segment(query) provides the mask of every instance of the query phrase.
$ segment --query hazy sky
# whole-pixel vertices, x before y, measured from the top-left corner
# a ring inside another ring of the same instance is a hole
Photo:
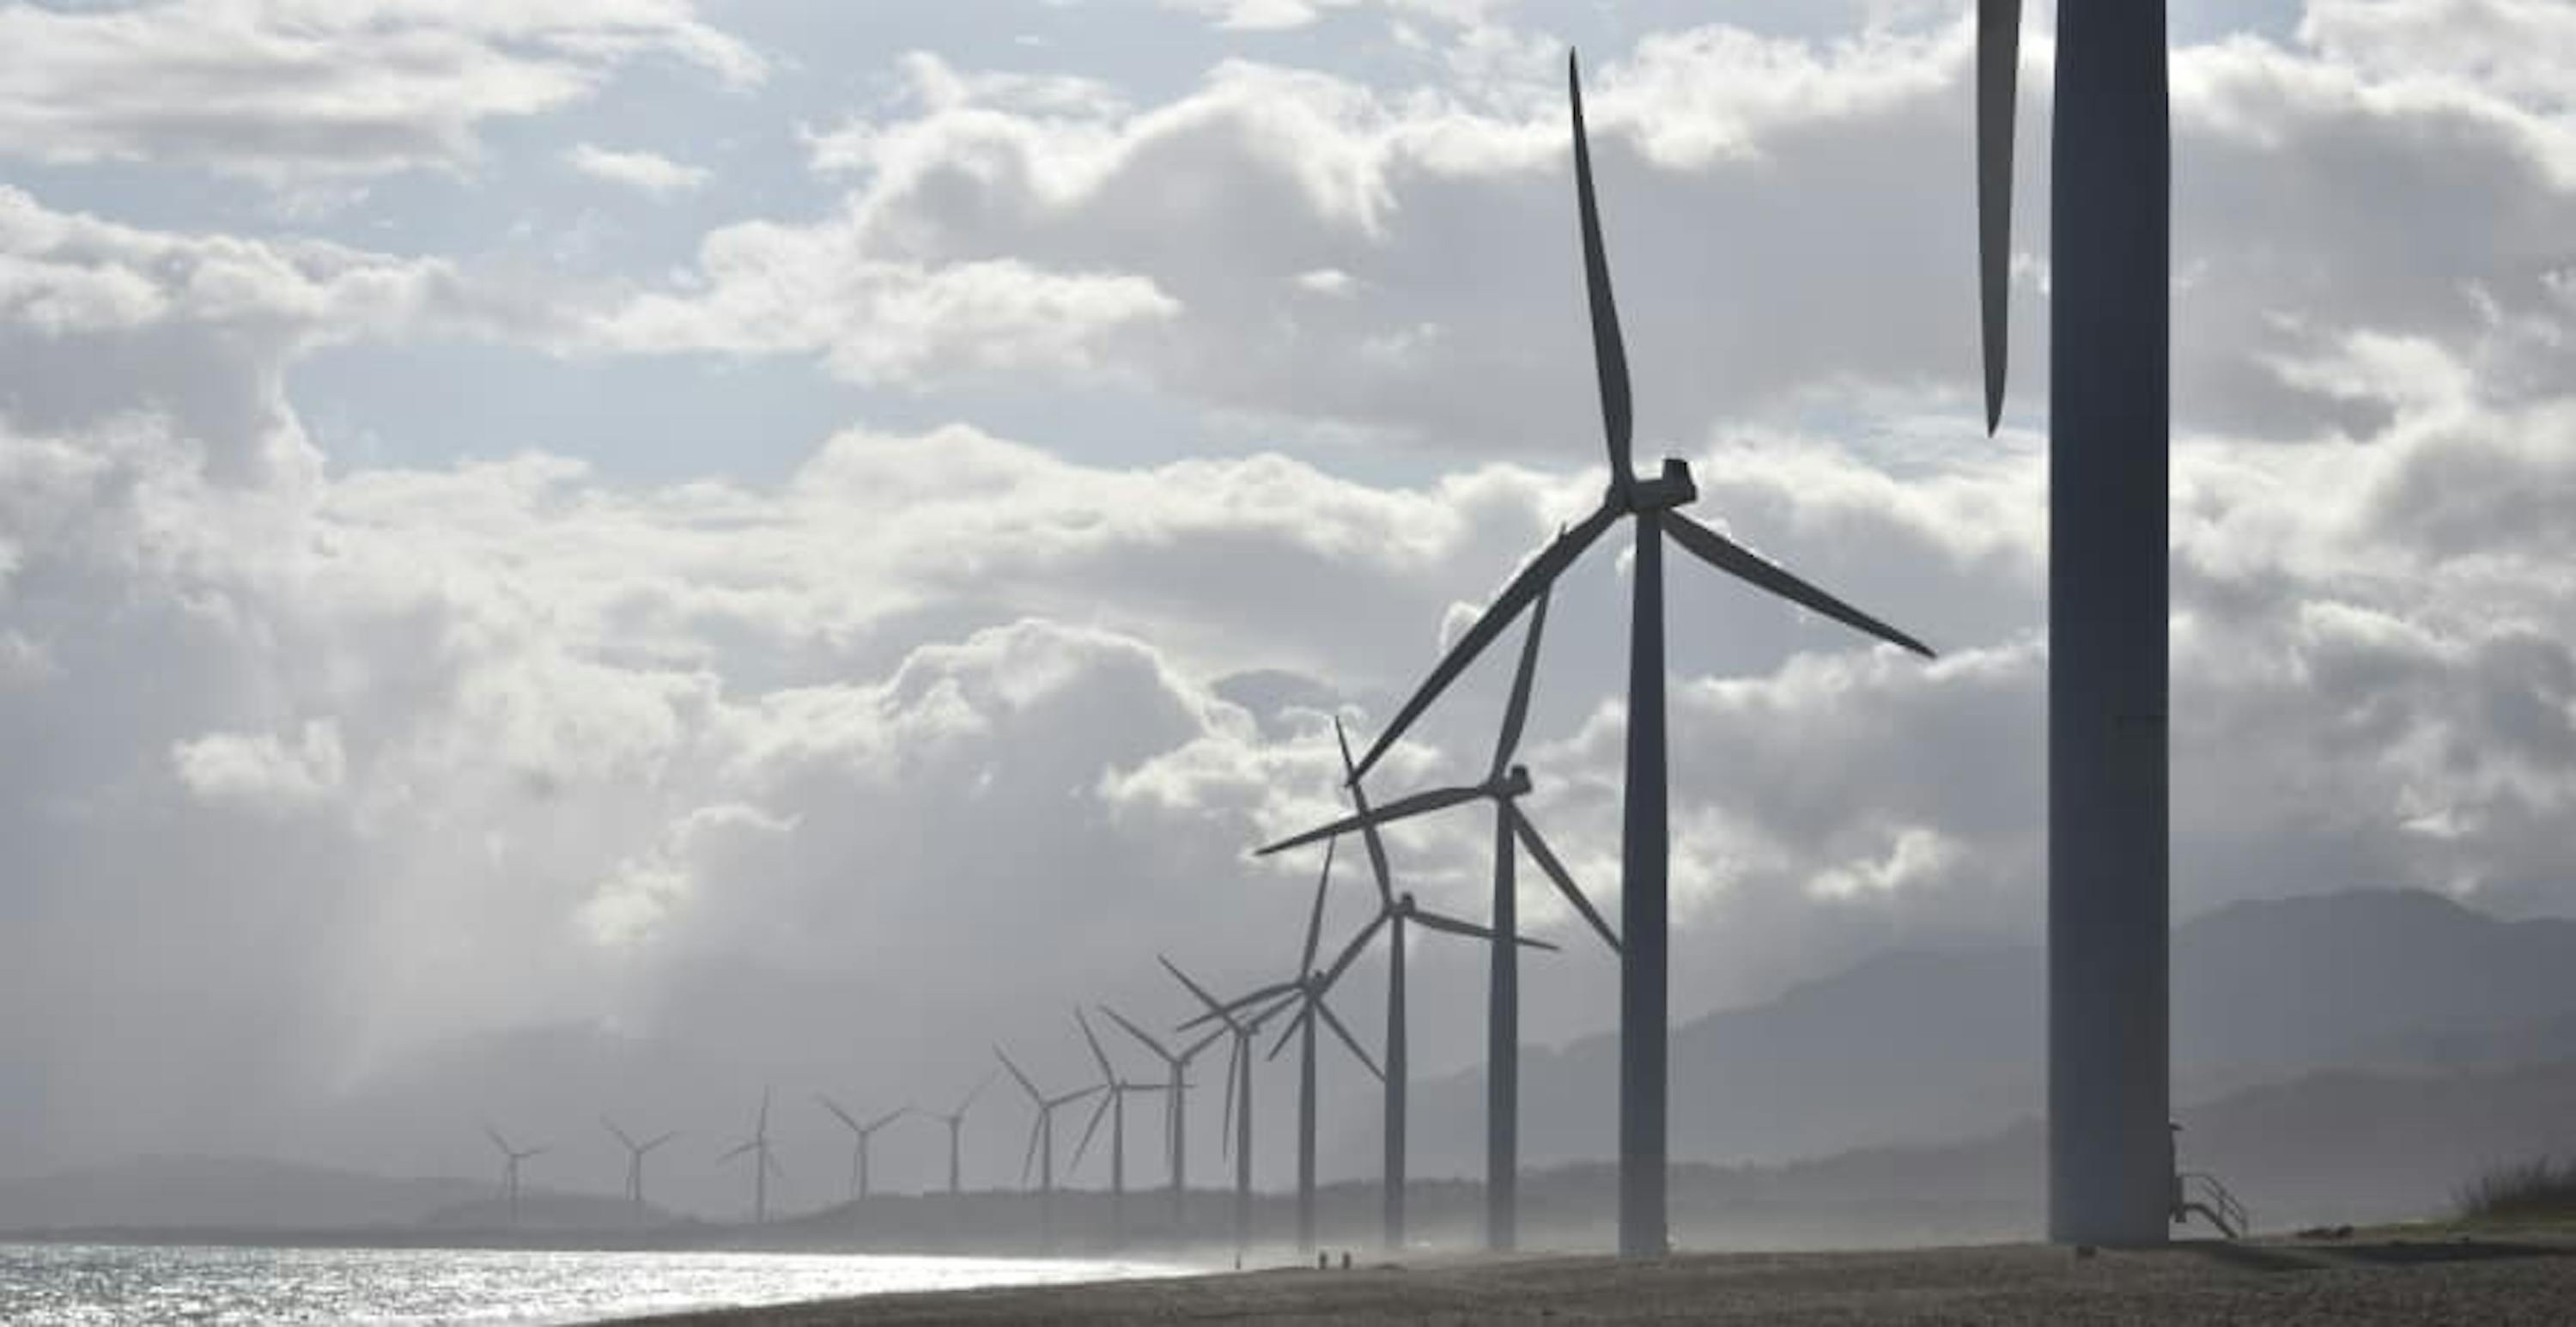
[[[1560,80],[1566,46],[1585,51],[1606,227],[1637,381],[1641,455],[1691,458],[1707,519],[1942,647],[1928,667],[1673,563],[1676,1013],[1762,997],[1887,945],[2031,938],[2039,931],[2049,5],[2026,42],[2012,405],[1996,441],[1977,420],[1967,0],[985,0],[937,5],[779,0],[0,0],[0,1173],[149,1146],[277,1146],[246,1120],[377,1082],[454,1038],[563,1023],[805,1062],[842,1055],[882,1100],[971,1082],[996,1037],[1069,1077],[1068,1003],[1106,996],[1167,1016],[1158,949],[1233,984],[1285,969],[1315,859],[1249,863],[1247,847],[1333,810],[1332,712],[1368,736],[1481,598],[1602,485]],[[2576,9],[2555,0],[2175,0],[2174,628],[2175,906],[2360,885],[2431,885],[2511,915],[2576,911],[2576,81]],[[1536,817],[1615,917],[1623,544],[1610,541],[1560,591],[1529,743]],[[1562,904],[1531,891],[1523,916],[1569,951],[1529,965],[1527,1028],[1550,1040],[1612,1025],[1615,973]],[[1482,769],[1505,647],[1384,767],[1379,796]],[[1479,917],[1491,822],[1475,814],[1396,836],[1396,868],[1428,902]],[[1433,935],[1416,971],[1422,1069],[1473,1060],[1480,955]]]

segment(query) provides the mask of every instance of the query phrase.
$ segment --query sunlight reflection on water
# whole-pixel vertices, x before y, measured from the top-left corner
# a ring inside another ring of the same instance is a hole
[[[1117,1262],[758,1253],[246,1248],[0,1244],[0,1320],[17,1327],[162,1327],[166,1324],[555,1324],[660,1312],[871,1294],[1013,1284],[1044,1284],[1178,1273],[1178,1266]]]

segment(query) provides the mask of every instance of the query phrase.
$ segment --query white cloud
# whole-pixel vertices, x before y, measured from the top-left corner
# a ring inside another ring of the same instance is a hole
[[[564,157],[571,168],[593,178],[630,188],[657,198],[681,195],[701,189],[712,177],[712,172],[704,167],[686,165],[648,151],[611,151],[587,142],[576,144]]]
[[[268,814],[282,814],[326,805],[340,790],[346,775],[346,759],[337,724],[327,719],[306,722],[299,738],[291,744],[274,733],[214,733],[175,744],[171,756],[176,773],[194,797],[216,805],[236,806]]]
[[[0,8],[0,153],[50,162],[140,161],[215,169],[278,183],[470,164],[478,154],[481,122],[549,112],[591,95],[614,67],[646,53],[666,53],[741,86],[764,77],[763,58],[695,17],[688,0],[583,0],[532,6],[501,0],[168,0],[150,5],[68,9],[21,4]]]

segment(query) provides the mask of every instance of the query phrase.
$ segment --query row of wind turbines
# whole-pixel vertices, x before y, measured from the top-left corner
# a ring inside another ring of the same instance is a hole
[[[1225,999],[1162,958],[1199,1008],[1165,1039],[1111,1009],[1102,1011],[1164,1064],[1163,1082],[1121,1077],[1081,1012],[1076,1017],[1102,1081],[1052,1095],[995,1047],[1034,1109],[1022,1180],[1034,1164],[1042,1203],[1053,1203],[1055,1112],[1098,1095],[1076,1162],[1108,1119],[1113,1193],[1123,1203],[1126,1099],[1161,1093],[1175,1227],[1185,1192],[1186,1067],[1220,1038],[1229,1041],[1223,1137],[1233,1165],[1237,1248],[1250,1243],[1253,1064],[1259,1040],[1277,1024],[1267,1057],[1298,1045],[1297,1242],[1314,1246],[1316,1079],[1320,1028],[1384,1085],[1384,1240],[1403,1244],[1406,1188],[1406,935],[1412,926],[1488,944],[1487,1244],[1501,1250],[1517,1243],[1518,953],[1555,946],[1519,934],[1516,869],[1524,852],[1621,962],[1619,1249],[1632,1258],[1666,1252],[1669,849],[1663,579],[1665,542],[1747,585],[1886,643],[1929,658],[1931,649],[1683,513],[1698,494],[1686,461],[1667,457],[1652,478],[1635,473],[1631,387],[1602,234],[1576,61],[1568,69],[1580,238],[1609,475],[1601,503],[1526,560],[1355,761],[1336,722],[1350,815],[1261,847],[1263,856],[1323,844],[1323,865],[1293,972]],[[2172,1165],[2166,1117],[2165,582],[2168,144],[2163,0],[2074,0],[2061,7],[2057,40],[2052,472],[2051,570],[2050,997],[2051,1235],[2067,1242],[2135,1244],[2161,1241]],[[1619,926],[1614,932],[1518,803],[1534,786],[1517,757],[1553,584],[1622,519],[1634,523]],[[1977,89],[1978,220],[1987,427],[1998,425],[2004,388],[2019,0],[1979,0]],[[1481,781],[1370,803],[1363,779],[1446,689],[1525,613],[1529,620],[1491,763]],[[1483,802],[1494,809],[1493,892],[1485,926],[1432,911],[1397,889],[1381,832],[1387,824]],[[1321,925],[1338,840],[1360,834],[1378,896],[1372,918],[1324,964]],[[1390,963],[1382,1067],[1328,1002],[1332,988],[1382,933]],[[755,1155],[755,1216],[766,1216],[767,1096],[753,1137],[726,1156]],[[833,1107],[859,1137],[853,1191],[865,1189],[868,1137],[903,1112],[864,1125]],[[630,1150],[629,1196],[641,1202],[644,1145],[618,1134]],[[956,1188],[960,1107],[949,1119],[951,1190]],[[497,1135],[515,1205],[518,1152]]]

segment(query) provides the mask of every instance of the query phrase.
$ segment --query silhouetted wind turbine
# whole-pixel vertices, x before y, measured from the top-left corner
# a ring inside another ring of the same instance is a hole
[[[1235,1009],[1220,1001],[1164,955],[1157,959],[1201,1004],[1207,1012],[1180,1025],[1182,1030],[1214,1019],[1232,1039],[1226,1077],[1227,1085],[1220,1134],[1221,1146],[1229,1150],[1235,1169],[1234,1211],[1237,1259],[1249,1248],[1252,1194],[1252,1040],[1266,1019],[1295,1001],[1294,993],[1282,994],[1260,1012],[1239,1017]]]
[[[2170,1130],[2170,889],[2168,877],[2170,138],[2165,0],[2058,6],[2051,188],[2050,521],[2048,765],[2050,1234],[2062,1244],[2158,1245],[2167,1239],[2174,1168]],[[1978,197],[1985,402],[1989,433],[1998,426],[2006,378],[2019,0],[1981,0],[1978,21]]]
[[[1490,945],[1488,1081],[1487,1215],[1489,1248],[1508,1251],[1516,1244],[1517,1212],[1518,953],[1516,858],[1524,848],[1564,896],[1616,953],[1619,941],[1517,803],[1532,788],[1527,769],[1513,762],[1524,729],[1549,598],[1543,591],[1535,601],[1491,767],[1483,783],[1414,794],[1258,850],[1263,856],[1358,828],[1371,833],[1372,863],[1379,866],[1382,898],[1387,894],[1382,849],[1373,838],[1377,826],[1481,800],[1492,801],[1495,813],[1494,867],[1491,934],[1500,942]],[[1399,1030],[1401,995],[1390,999],[1390,1033]],[[1402,1078],[1394,1049],[1389,1050],[1390,1086]],[[1401,1211],[1390,1217],[1390,1227],[1400,1237]],[[1347,776],[1351,773],[1347,744],[1342,752]],[[1391,1166],[1391,1173],[1401,1172],[1400,1155]]]
[[[1297,976],[1259,989],[1226,1004],[1219,1013],[1230,1013],[1284,997],[1298,1009],[1267,1056],[1275,1059],[1292,1037],[1300,1039],[1297,1226],[1300,1251],[1313,1251],[1315,1231],[1314,1197],[1316,1169],[1316,1025],[1320,1018],[1372,1075],[1383,1082],[1386,1076],[1325,1001],[1327,994],[1357,956],[1357,948],[1346,948],[1331,970],[1316,969],[1322,917],[1335,849],[1329,841],[1304,940]],[[1185,1027],[1213,1021],[1216,1012],[1191,1020]],[[1276,1005],[1263,1013],[1264,1020],[1280,1008]]]
[[[1532,947],[1555,949],[1551,943],[1514,937],[1507,941],[1490,929],[1420,908],[1412,893],[1396,894],[1378,825],[1396,814],[1392,809],[1372,812],[1355,769],[1341,721],[1335,718],[1335,733],[1355,814],[1329,827],[1301,834],[1259,850],[1262,856],[1323,838],[1329,844],[1338,833],[1357,828],[1363,836],[1379,896],[1379,912],[1347,945],[1331,970],[1339,972],[1384,928],[1390,939],[1384,1089],[1382,1214],[1384,1243],[1388,1249],[1400,1249],[1404,1243],[1408,1126],[1408,1028],[1405,931],[1408,924],[1482,940],[1501,948]],[[1407,800],[1422,805],[1399,814],[1408,815],[1454,803],[1434,800],[1442,794],[1432,794]],[[1472,789],[1456,800],[1486,795],[1484,789]]]
[[[963,1120],[978,1097],[1000,1071],[996,1069],[990,1071],[959,1103],[951,1113],[931,1116],[946,1125],[948,1132],[948,1191],[953,1196],[961,1193],[961,1137]]]
[[[1125,1231],[1124,1206],[1124,1101],[1129,1094],[1163,1092],[1164,1084],[1138,1082],[1119,1077],[1083,1012],[1077,1007],[1074,1014],[1087,1044],[1102,1074],[1103,1099],[1093,1114],[1076,1149],[1074,1164],[1077,1168],[1104,1116],[1111,1122],[1111,1174],[1113,1229],[1122,1239]]]
[[[600,1122],[620,1143],[628,1153],[625,1183],[626,1195],[640,1217],[645,1209],[643,1165],[646,1155],[678,1136],[674,1130],[640,1143],[628,1135],[611,1119],[603,1115]]]
[[[508,1224],[515,1228],[518,1220],[521,1163],[551,1149],[545,1146],[527,1149],[515,1149],[493,1126],[486,1124],[483,1131],[504,1157],[504,1188],[506,1199]]]
[[[1225,1032],[1224,1028],[1213,1029],[1177,1052],[1104,1003],[1100,1010],[1165,1064],[1169,1074],[1166,1087],[1165,1138],[1171,1206],[1172,1227],[1176,1234],[1182,1230],[1186,1189],[1186,1098],[1189,1087],[1185,1077],[1189,1063]]]
[[[817,1100],[854,1134],[854,1147],[849,1185],[849,1196],[862,1200],[870,1196],[870,1146],[873,1135],[879,1130],[912,1111],[909,1105],[891,1110],[863,1124],[828,1096],[817,1094]]]
[[[782,1173],[774,1159],[766,1130],[772,1091],[765,1086],[752,1137],[718,1157],[719,1164],[746,1154],[755,1155],[753,1220],[755,1224],[765,1223],[767,1208],[767,1182],[772,1173]]]
[[[1594,192],[1577,67],[1570,54],[1568,68],[1580,228],[1609,464],[1609,484],[1601,505],[1527,562],[1444,656],[1357,766],[1363,775],[1473,659],[1619,518],[1633,517],[1635,528],[1623,826],[1620,1189],[1620,1249],[1627,1256],[1659,1256],[1668,1249],[1666,1201],[1668,807],[1662,573],[1663,535],[1719,570],[1827,617],[1928,657],[1929,647],[1796,577],[1678,510],[1698,496],[1685,461],[1667,457],[1657,479],[1639,479],[1632,470],[1632,402]]]
[[[1032,1160],[1037,1160],[1040,1185],[1042,1224],[1051,1232],[1054,1183],[1052,1123],[1056,1109],[1088,1097],[1100,1088],[1092,1086],[1052,1097],[1041,1092],[1034,1082],[996,1045],[995,1055],[1029,1097],[1036,1112],[1021,1175],[1021,1184],[1027,1185]]]

